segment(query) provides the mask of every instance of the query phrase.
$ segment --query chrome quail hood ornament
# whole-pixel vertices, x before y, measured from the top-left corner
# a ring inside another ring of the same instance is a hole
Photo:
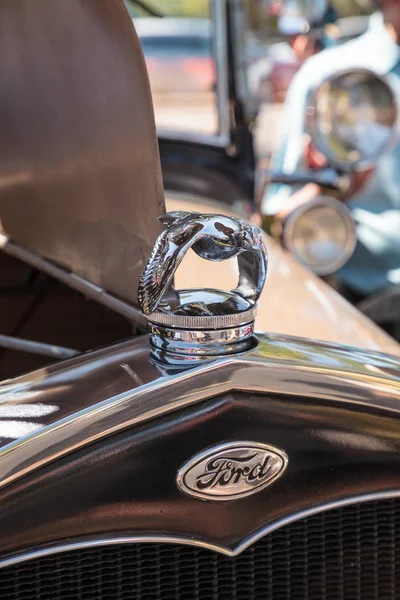
[[[159,217],[166,228],[157,239],[151,255],[139,282],[138,295],[139,305],[148,322],[153,357],[169,364],[211,359],[217,356],[245,351],[254,345],[254,323],[258,300],[264,285],[267,269],[267,253],[260,231],[257,227],[238,219],[221,215],[172,212]],[[175,272],[190,248],[200,257],[212,261],[220,261],[237,256],[239,272],[238,286],[232,292],[212,289],[191,289],[175,290],[172,283]]]

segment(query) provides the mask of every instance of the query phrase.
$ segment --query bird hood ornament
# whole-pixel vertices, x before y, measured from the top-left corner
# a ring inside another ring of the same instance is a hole
[[[157,239],[139,283],[138,294],[139,305],[148,322],[153,357],[169,364],[178,364],[214,358],[219,355],[241,352],[247,350],[254,342],[254,322],[258,300],[264,285],[267,269],[267,253],[260,231],[257,227],[239,219],[222,215],[189,213],[180,211],[164,214],[159,218],[166,228]],[[204,260],[221,261],[237,256],[239,279],[237,287],[231,291],[208,289],[175,290],[173,286],[174,274],[190,248]]]

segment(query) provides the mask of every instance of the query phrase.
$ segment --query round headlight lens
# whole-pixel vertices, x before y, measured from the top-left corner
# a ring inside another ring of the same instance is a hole
[[[356,243],[355,225],[350,212],[343,204],[331,198],[320,197],[312,201],[298,207],[291,212],[284,223],[282,235],[284,245],[294,256],[300,262],[319,275],[327,276],[333,273],[346,263],[354,251]]]
[[[326,80],[315,92],[309,124],[314,143],[327,157],[331,163],[344,169],[360,165],[366,165],[374,161],[390,147],[394,137],[397,118],[397,108],[394,95],[389,85],[380,77],[371,72],[359,69],[342,72]]]

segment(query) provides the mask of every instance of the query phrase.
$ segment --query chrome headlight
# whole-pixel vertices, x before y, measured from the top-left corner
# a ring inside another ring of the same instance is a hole
[[[327,79],[319,86],[311,99],[308,114],[308,126],[316,147],[324,154],[333,165],[346,170],[359,166],[367,166],[377,160],[383,153],[389,149],[395,138],[398,112],[394,94],[388,83],[382,78],[367,70],[358,69],[344,71]]]
[[[353,253],[356,245],[356,233],[354,221],[348,208],[340,202],[329,197],[322,196],[297,207],[290,213],[283,224],[282,239],[284,247],[291,252],[297,260],[319,275],[324,276],[332,274],[345,264]]]

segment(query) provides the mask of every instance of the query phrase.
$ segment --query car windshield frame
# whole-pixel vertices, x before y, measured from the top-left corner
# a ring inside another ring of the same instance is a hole
[[[229,72],[227,6],[226,0],[209,0],[211,29],[210,40],[210,52],[208,56],[215,61],[216,83],[215,95],[216,99],[217,127],[215,133],[206,133],[195,131],[175,129],[171,127],[157,126],[157,134],[160,139],[194,143],[224,148],[231,147],[231,126],[228,72]],[[145,2],[134,0],[129,1],[145,11]],[[148,7],[150,16],[162,18],[170,16],[162,14],[154,14],[152,8]],[[135,22],[139,21],[141,17],[137,16]],[[199,37],[195,33],[193,37]]]

